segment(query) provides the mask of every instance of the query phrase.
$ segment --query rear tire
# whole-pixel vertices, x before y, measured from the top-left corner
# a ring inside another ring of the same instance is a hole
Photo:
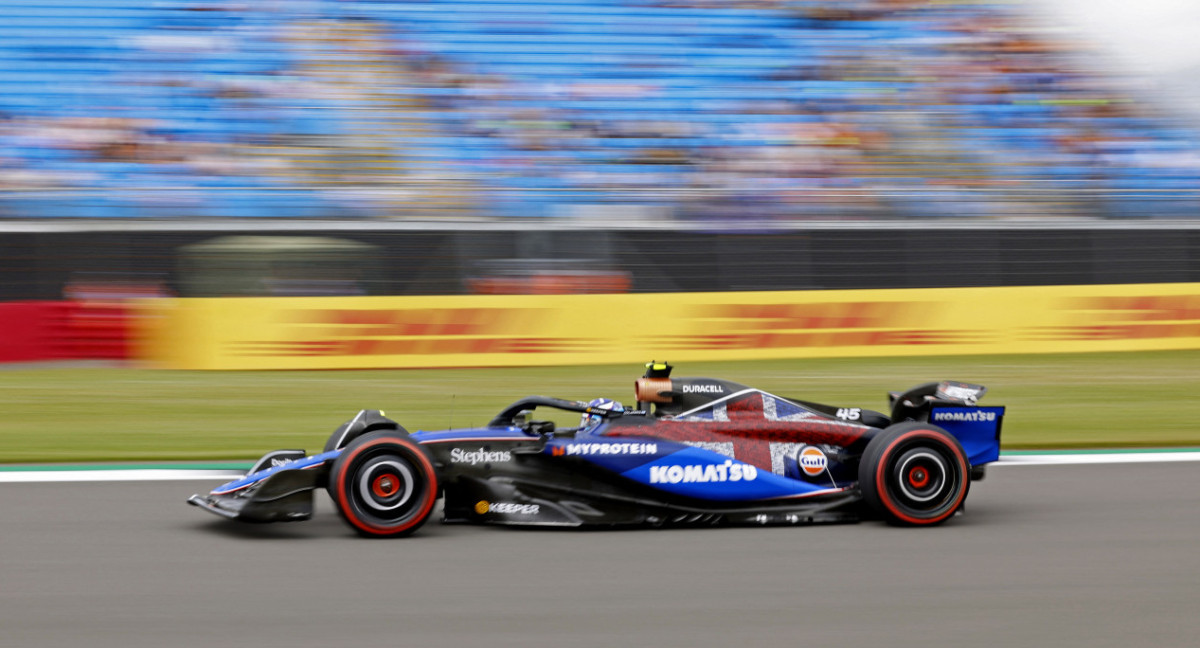
[[[969,467],[965,453],[957,439],[940,428],[925,423],[907,422],[889,427],[871,439],[864,452],[859,467],[860,486],[865,500],[869,506],[891,524],[910,526],[927,526],[939,524],[949,518],[962,506],[969,488]]]
[[[399,537],[411,534],[427,521],[434,507],[438,491],[438,479],[431,461],[423,448],[404,434],[391,431],[377,431],[354,439],[335,460],[331,470],[327,489],[342,518],[361,535],[371,537]]]

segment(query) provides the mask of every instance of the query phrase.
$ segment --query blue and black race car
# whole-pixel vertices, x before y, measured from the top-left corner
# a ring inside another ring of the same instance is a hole
[[[321,453],[310,456],[300,449],[269,452],[242,478],[188,499],[190,503],[227,518],[255,522],[303,520],[312,517],[314,490],[325,487],[344,520],[363,536],[391,537],[411,534],[430,518],[440,497],[445,522],[558,527],[625,527],[735,524],[770,525],[852,521],[876,517],[898,525],[921,526],[940,524],[963,508],[971,480],[982,479],[986,464],[997,460],[1004,407],[977,405],[987,388],[960,382],[927,383],[889,396],[889,414],[853,407],[835,407],[777,395],[726,380],[707,378],[672,378],[670,364],[650,363],[644,376],[635,381],[637,404],[633,410],[601,398],[589,403],[533,395],[514,402],[483,428],[409,432],[377,410],[364,410],[333,432]],[[560,427],[536,415],[551,408],[581,415],[579,427]]]

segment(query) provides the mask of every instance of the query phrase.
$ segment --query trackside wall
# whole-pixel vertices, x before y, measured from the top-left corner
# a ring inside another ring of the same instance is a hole
[[[134,317],[126,303],[80,300],[0,302],[0,362],[18,362],[91,359],[122,360],[129,358],[132,321]]]
[[[560,365],[641,362],[654,357],[682,361],[780,358],[1126,351],[1200,348],[1200,283],[921,289],[598,295],[145,299],[137,355],[147,362],[168,368],[223,370]]]

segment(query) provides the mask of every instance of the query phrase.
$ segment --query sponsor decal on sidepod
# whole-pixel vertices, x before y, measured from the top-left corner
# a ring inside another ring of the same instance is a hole
[[[667,484],[753,481],[757,478],[757,467],[746,464],[736,463],[731,460],[727,460],[723,464],[650,466],[650,483],[662,483]]]
[[[658,453],[658,447],[656,443],[570,443],[560,447],[564,449],[562,453],[554,452],[557,454],[590,456],[595,455],[653,455]]]
[[[460,448],[454,448],[451,452],[450,457],[452,463],[467,463],[473,465],[481,463],[502,463],[511,461],[511,453],[507,451],[487,451],[482,448],[475,450],[464,450]]]
[[[819,476],[826,468],[828,464],[828,458],[819,448],[812,446],[804,446],[797,454],[797,462],[804,473],[810,476]]]

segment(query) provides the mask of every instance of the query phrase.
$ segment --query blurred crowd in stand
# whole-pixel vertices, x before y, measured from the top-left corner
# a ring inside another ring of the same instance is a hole
[[[1005,2],[886,0],[508,0],[370,1],[81,0],[0,5],[0,218],[219,218],[223,217],[362,218],[534,217],[732,221],[940,217],[1196,217],[1200,212],[1200,137],[1116,78],[1106,76],[1094,52]]]

